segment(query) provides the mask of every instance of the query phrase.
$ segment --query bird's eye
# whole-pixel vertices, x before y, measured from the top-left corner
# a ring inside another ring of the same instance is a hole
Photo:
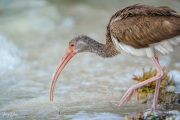
[[[74,47],[74,44],[71,44],[72,47]]]

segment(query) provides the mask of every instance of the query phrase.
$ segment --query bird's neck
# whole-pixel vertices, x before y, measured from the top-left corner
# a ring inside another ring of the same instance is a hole
[[[113,44],[103,44],[98,42],[94,40],[91,40],[91,43],[89,47],[90,47],[89,50],[89,52],[91,52],[96,54],[104,58],[108,58],[118,55],[120,53],[115,47]]]

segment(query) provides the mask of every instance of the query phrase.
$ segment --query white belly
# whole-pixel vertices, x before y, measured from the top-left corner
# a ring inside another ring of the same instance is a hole
[[[135,56],[146,57],[150,57],[157,56],[166,55],[174,51],[175,46],[176,46],[180,45],[180,36],[175,37],[171,39],[163,40],[162,42],[154,43],[156,44],[151,44],[149,47],[145,48],[137,49],[131,46],[123,44],[124,43],[118,42],[118,40],[117,39],[112,36],[111,35],[112,40],[114,43],[114,44],[121,53],[129,54],[130,55]]]

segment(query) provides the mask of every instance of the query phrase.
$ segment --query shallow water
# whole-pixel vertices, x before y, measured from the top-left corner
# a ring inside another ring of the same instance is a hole
[[[88,0],[84,1],[78,0],[67,2],[51,0],[47,1],[39,0],[24,1],[20,0],[4,0],[0,2],[0,56],[1,54],[0,63],[0,119],[71,119],[75,120],[88,119],[98,120],[99,119],[110,120],[123,119],[125,114],[134,113],[138,113],[147,109],[150,106],[138,104],[133,97],[129,103],[124,105],[121,107],[117,107],[117,104],[124,92],[130,86],[135,83],[132,79],[134,73],[137,75],[142,73],[141,67],[149,68],[153,65],[149,59],[136,58],[124,55],[120,55],[111,59],[104,59],[89,53],[83,53],[75,56],[66,67],[59,78],[54,91],[54,102],[49,102],[49,88],[52,75],[60,59],[63,55],[66,49],[68,42],[75,36],[81,34],[86,34],[101,42],[105,43],[105,30],[110,17],[114,12],[121,8],[133,3],[144,3],[152,5],[167,5],[179,11],[180,11],[180,1],[158,0],[145,1],[137,0],[133,2],[129,1],[107,0],[102,1]],[[172,70],[179,66],[180,57],[179,56],[180,48],[173,54],[160,58],[161,66],[168,66],[170,70]]]

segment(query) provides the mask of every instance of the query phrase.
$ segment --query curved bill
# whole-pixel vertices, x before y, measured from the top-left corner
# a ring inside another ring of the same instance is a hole
[[[55,84],[61,72],[66,65],[69,61],[76,53],[75,53],[71,51],[67,50],[64,56],[60,61],[57,68],[52,77],[52,79],[50,87],[50,101],[53,101],[53,95]]]

